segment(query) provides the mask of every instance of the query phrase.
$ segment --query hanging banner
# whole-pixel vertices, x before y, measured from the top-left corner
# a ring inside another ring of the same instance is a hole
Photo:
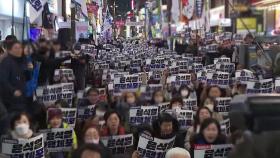
[[[75,30],[76,34],[76,41],[80,40],[78,39],[81,38],[88,38],[88,30],[89,26],[88,22],[76,22],[76,32]]]
[[[203,10],[204,0],[196,0],[196,10],[195,8],[196,12],[196,16],[199,18],[201,18]]]
[[[28,1],[30,5],[29,9],[30,13],[29,16],[30,14],[29,20],[30,18],[30,23],[33,23],[41,14],[44,8],[44,6],[47,1],[48,0],[28,0]]]
[[[41,134],[37,136],[30,139],[22,139],[18,140],[10,139],[2,139],[2,153],[8,155],[12,158],[28,158],[32,157],[41,158],[45,158],[44,153],[45,155],[44,146],[43,134]]]

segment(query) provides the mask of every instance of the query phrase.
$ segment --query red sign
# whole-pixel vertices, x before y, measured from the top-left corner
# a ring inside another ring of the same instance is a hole
[[[121,20],[117,21],[115,23],[117,27],[121,27],[125,25],[125,21]]]

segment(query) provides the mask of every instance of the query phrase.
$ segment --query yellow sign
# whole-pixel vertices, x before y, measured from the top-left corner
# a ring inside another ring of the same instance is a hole
[[[257,26],[257,20],[256,18],[238,18],[237,20],[236,27],[237,25],[237,30],[244,30],[247,28],[243,25],[245,24],[249,30],[256,30]],[[243,20],[244,24],[241,22],[241,19]]]

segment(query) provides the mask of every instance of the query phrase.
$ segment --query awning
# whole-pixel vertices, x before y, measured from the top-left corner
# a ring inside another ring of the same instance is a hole
[[[267,9],[267,8],[275,6],[276,7],[277,5],[277,8],[280,4],[280,0],[261,0],[263,1],[259,1],[252,4],[254,6],[260,9]]]

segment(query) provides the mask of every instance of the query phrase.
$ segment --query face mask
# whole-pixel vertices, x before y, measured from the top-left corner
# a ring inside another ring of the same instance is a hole
[[[100,111],[96,111],[96,116],[101,117],[103,117],[105,113],[106,112]]]
[[[189,95],[189,91],[187,90],[182,90],[181,93],[182,98],[183,97],[187,97]]]
[[[23,136],[27,134],[29,130],[29,125],[24,123],[20,124],[15,127],[15,131],[19,136]]]
[[[135,102],[135,98],[130,97],[130,98],[127,99],[127,103],[132,104],[136,103]]]
[[[162,98],[164,97],[156,97],[155,100],[156,103],[162,103],[164,99]]]
[[[90,139],[85,141],[87,142],[85,143],[92,144],[99,144],[99,139]]]

